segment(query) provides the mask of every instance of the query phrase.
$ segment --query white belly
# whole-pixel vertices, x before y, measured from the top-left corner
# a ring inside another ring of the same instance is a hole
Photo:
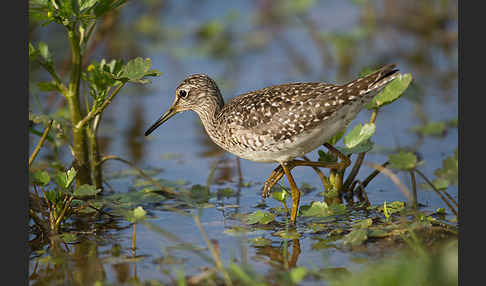
[[[344,106],[333,115],[327,119],[322,121],[320,125],[305,133],[300,134],[292,138],[291,142],[283,142],[276,144],[272,150],[264,151],[254,151],[237,154],[238,156],[248,160],[259,162],[285,162],[304,155],[307,153],[312,151],[326,142],[341,130],[347,126],[356,116],[359,112],[363,104],[358,102],[352,105]]]

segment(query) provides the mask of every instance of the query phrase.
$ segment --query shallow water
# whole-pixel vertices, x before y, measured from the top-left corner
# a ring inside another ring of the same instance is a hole
[[[454,46],[452,56],[447,56],[435,45],[429,44],[416,35],[396,36],[397,30],[390,28],[376,29],[376,39],[369,46],[359,45],[364,51],[353,61],[349,72],[341,77],[335,66],[323,67],[319,53],[306,30],[298,24],[282,34],[305,59],[311,72],[300,74],[276,40],[264,51],[247,54],[241,63],[237,74],[226,76],[223,63],[195,55],[179,60],[176,68],[167,52],[149,48],[145,56],[152,59],[153,67],[162,71],[164,75],[153,80],[144,96],[136,96],[140,91],[134,88],[124,90],[106,111],[99,132],[109,139],[102,151],[106,154],[115,154],[135,162],[138,166],[164,169],[157,177],[172,181],[183,180],[191,184],[205,185],[213,165],[219,159],[211,188],[212,192],[227,187],[238,190],[237,159],[231,154],[225,153],[209,141],[196,115],[191,112],[176,115],[147,138],[142,134],[171,104],[177,84],[188,75],[194,73],[207,73],[219,83],[226,102],[235,95],[270,85],[293,81],[323,81],[343,83],[357,75],[363,67],[378,63],[396,63],[403,73],[411,73],[421,89],[416,93],[424,100],[419,105],[430,121],[457,119],[458,109],[457,73],[447,83],[449,87],[439,78],[444,71],[457,71],[457,41]],[[168,280],[159,267],[171,268],[172,264],[164,260],[159,264],[157,259],[175,257],[186,259],[183,264],[173,264],[173,267],[183,267],[188,275],[198,273],[201,267],[209,264],[190,252],[171,249],[178,244],[140,223],[137,228],[137,254],[140,260],[111,263],[113,245],[121,246],[122,254],[131,255],[132,228],[127,222],[119,221],[120,225],[127,228],[120,230],[109,230],[106,236],[98,237],[99,242],[83,250],[84,242],[70,247],[80,249],[81,257],[89,256],[102,274],[89,277],[93,270],[71,258],[65,273],[73,271],[75,279],[67,278],[63,281],[94,281],[103,278],[116,284],[121,283],[128,277],[137,277],[141,280]],[[251,183],[249,187],[243,187],[239,196],[224,198],[213,197],[208,202],[214,206],[203,209],[201,219],[202,225],[211,239],[217,240],[223,261],[242,260],[240,248],[246,239],[224,233],[231,227],[241,223],[231,216],[236,212],[244,214],[258,210],[262,183],[277,165],[240,160],[242,181]],[[412,100],[403,97],[398,101],[382,109],[376,121],[377,130],[372,140],[380,147],[391,148],[413,146],[418,138],[409,130],[420,123]],[[311,247],[316,243],[317,236],[304,233],[298,241],[301,247],[296,266],[344,268],[350,271],[359,269],[365,263],[387,253],[372,245],[367,246],[368,251],[354,252],[340,247],[315,250]],[[204,20],[221,17],[233,9],[240,12],[238,30],[243,31],[251,22],[250,12],[254,12],[255,6],[246,2],[219,1],[200,5],[199,13],[187,12],[187,1],[174,1],[169,12],[165,12],[163,21],[172,25],[189,29]],[[356,5],[345,1],[328,1],[316,4],[310,15],[324,32],[346,31],[359,25],[359,11]],[[150,218],[147,222],[178,236],[186,242],[205,248],[205,243],[192,218],[165,209],[160,205],[142,205],[149,213]],[[431,178],[435,169],[441,167],[443,159],[451,155],[458,144],[457,128],[451,128],[443,138],[425,137],[418,149],[425,162],[419,169]],[[366,189],[371,205],[399,200],[406,201],[405,197],[388,177],[380,175]],[[305,182],[316,189],[302,197],[301,206],[321,199],[322,184],[311,169],[295,168],[293,174],[298,186]],[[273,260],[262,254],[265,250],[247,245],[247,257],[259,274],[272,270],[266,260]],[[434,50],[430,51],[432,65],[417,65],[402,54],[404,47]],[[419,201],[423,205],[422,210],[433,211],[440,207],[448,208],[433,191],[420,190]],[[272,235],[276,230],[259,230],[245,234],[247,238],[264,237],[272,240],[271,246],[280,250],[283,239]],[[117,193],[134,190],[134,180],[130,178],[109,180],[110,185]],[[380,164],[387,160],[387,153],[375,151],[368,154],[365,160]],[[114,162],[105,164],[105,173],[111,174],[127,167]],[[369,120],[370,112],[364,109],[350,125]],[[364,179],[373,169],[363,166],[357,178]],[[30,262],[30,274],[36,273],[39,260],[32,258]],[[411,188],[408,176],[399,173],[399,177],[407,187]],[[269,197],[265,210],[280,205]],[[31,282],[49,281],[48,275],[40,275],[40,279],[31,279]],[[457,199],[457,187],[452,187],[447,190]],[[233,87],[223,83],[222,78],[233,80]],[[171,46],[183,45],[190,46],[186,42],[175,42]],[[317,158],[317,150],[307,155],[311,158]],[[289,252],[297,244],[289,240]],[[449,24],[456,28],[457,20]],[[197,209],[189,209],[192,214],[197,213]],[[302,224],[298,230],[306,231]],[[126,16],[134,11],[127,10]],[[454,217],[448,212],[448,219]]]

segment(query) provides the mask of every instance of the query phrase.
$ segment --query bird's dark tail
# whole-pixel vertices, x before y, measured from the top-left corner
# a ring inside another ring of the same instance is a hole
[[[343,86],[350,87],[354,88],[359,90],[359,95],[363,95],[381,88],[394,79],[398,74],[398,69],[395,69],[396,64],[391,64],[385,66],[366,76],[357,79]]]

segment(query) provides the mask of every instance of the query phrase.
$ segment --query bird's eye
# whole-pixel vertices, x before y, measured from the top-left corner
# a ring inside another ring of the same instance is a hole
[[[180,90],[179,92],[179,96],[183,98],[186,97],[187,93],[185,90]]]

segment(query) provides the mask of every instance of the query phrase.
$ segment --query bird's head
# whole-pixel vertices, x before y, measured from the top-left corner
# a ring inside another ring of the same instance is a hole
[[[202,74],[196,74],[190,76],[182,81],[177,88],[174,100],[170,108],[145,132],[145,136],[149,135],[152,132],[175,114],[188,110],[194,111],[201,117],[214,115],[215,111],[223,107],[224,103],[219,89],[215,82],[209,76]]]

